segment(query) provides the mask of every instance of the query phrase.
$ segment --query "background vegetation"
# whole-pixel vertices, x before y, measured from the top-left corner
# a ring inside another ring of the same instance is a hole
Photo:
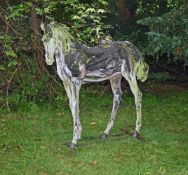
[[[1,27],[0,36],[0,104],[1,108],[16,109],[20,104],[40,102],[47,100],[62,99],[63,97],[62,86],[55,72],[55,67],[51,68],[46,66],[44,59],[44,53],[43,46],[41,42],[41,32],[39,26],[42,21],[47,23],[53,20],[66,24],[70,29],[70,31],[76,39],[91,46],[98,44],[106,35],[110,35],[113,40],[128,40],[132,42],[141,49],[151,67],[151,72],[162,71],[167,71],[167,73],[158,75],[163,79],[170,78],[165,75],[175,75],[185,79],[185,73],[188,57],[188,47],[187,43],[188,37],[188,15],[187,10],[188,6],[186,0],[128,0],[98,0],[94,1],[78,0],[64,0],[60,1],[52,0],[36,0],[24,1],[0,0],[0,25]]]

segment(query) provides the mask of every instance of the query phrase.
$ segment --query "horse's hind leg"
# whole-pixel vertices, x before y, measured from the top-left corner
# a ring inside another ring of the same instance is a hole
[[[138,136],[141,127],[142,121],[141,122],[142,118],[141,107],[142,95],[141,91],[140,91],[138,86],[137,83],[136,77],[135,75],[131,75],[130,77],[130,73],[126,72],[122,72],[123,74],[123,75],[128,82],[131,90],[133,94],[135,99],[136,111],[136,124],[135,131],[133,133],[133,137],[138,138],[139,134]]]
[[[103,136],[102,134],[102,138],[107,138],[108,135],[113,126],[116,115],[116,113],[118,109],[121,99],[122,94],[121,87],[121,81],[122,75],[118,75],[110,79],[111,86],[113,94],[113,105],[110,119],[109,120],[106,130],[105,129]]]

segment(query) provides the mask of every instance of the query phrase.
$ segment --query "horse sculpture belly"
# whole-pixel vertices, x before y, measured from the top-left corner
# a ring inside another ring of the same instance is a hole
[[[73,53],[69,54],[65,56],[65,61],[68,66],[74,77],[79,77],[80,70],[79,69],[80,64],[85,66],[85,79],[87,79],[87,81],[93,81],[91,82],[97,81],[101,81],[109,78],[121,72],[121,69],[122,59],[126,60],[129,71],[130,71],[130,60],[125,56],[129,54],[127,53],[126,55],[122,55],[122,46],[126,43],[124,42],[111,42],[111,43],[104,45],[100,45],[95,47],[89,48],[85,46],[79,50]],[[135,56],[138,57],[138,55]],[[83,76],[82,79],[84,78]]]

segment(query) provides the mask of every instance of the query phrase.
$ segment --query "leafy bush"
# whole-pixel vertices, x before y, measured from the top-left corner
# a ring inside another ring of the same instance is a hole
[[[150,55],[157,56],[157,58],[161,55],[166,54],[168,59],[168,62],[179,62],[183,60],[187,63],[188,57],[188,43],[187,45],[188,37],[188,15],[187,10],[188,6],[184,6],[178,9],[173,9],[167,13],[163,14],[162,16],[154,17],[148,17],[142,20],[139,20],[138,23],[146,26],[149,28],[149,32],[147,32],[148,38],[148,45],[145,49],[144,51],[145,53]]]

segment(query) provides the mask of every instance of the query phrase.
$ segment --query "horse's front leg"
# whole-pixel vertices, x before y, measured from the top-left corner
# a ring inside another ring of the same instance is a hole
[[[82,129],[79,114],[79,93],[81,85],[81,83],[76,82],[72,82],[67,84],[65,83],[64,82],[64,86],[66,90],[69,100],[69,104],[73,119],[73,136],[72,140],[69,145],[70,148],[75,148],[76,145],[78,140],[81,138],[81,133]]]

